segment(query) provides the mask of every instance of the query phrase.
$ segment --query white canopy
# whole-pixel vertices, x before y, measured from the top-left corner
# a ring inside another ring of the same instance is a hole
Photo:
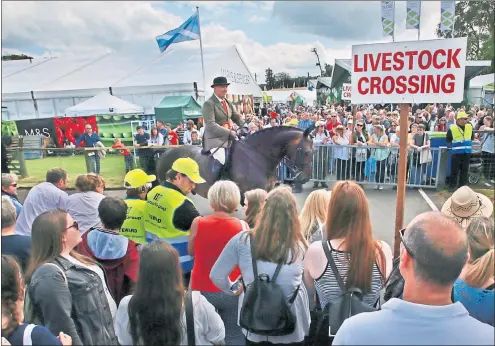
[[[81,116],[102,115],[106,115],[110,114],[114,115],[133,114],[143,114],[144,110],[142,106],[136,105],[105,92],[101,92],[95,96],[74,106],[67,108],[64,112],[66,116]]]
[[[206,82],[203,83],[200,51],[196,48],[184,48],[176,44],[161,55],[154,40],[149,40],[136,47],[129,47],[116,52],[91,56],[92,57],[71,55],[39,61],[33,60],[32,64],[25,61],[2,61],[2,106],[7,120],[14,120],[55,117],[63,115],[66,109],[75,105],[111,88],[111,94],[127,101],[144,107],[144,114],[151,114],[164,97],[179,95],[197,97],[200,104],[212,95],[211,83],[216,76],[226,76],[230,84],[229,93],[233,95],[251,95],[262,98],[262,92],[250,71],[238,47],[204,49],[204,59]]]
[[[482,88],[489,85],[494,83],[495,74],[491,74],[479,75],[470,80],[469,84],[469,88]]]

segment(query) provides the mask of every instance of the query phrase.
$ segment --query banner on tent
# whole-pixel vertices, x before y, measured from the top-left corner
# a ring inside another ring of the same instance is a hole
[[[50,119],[53,122],[56,135],[56,140],[55,142],[58,147],[63,148],[66,141],[74,144],[77,139],[85,132],[85,127],[88,123],[92,126],[93,132],[98,133],[98,128],[95,116],[91,116],[87,117],[62,117]],[[80,147],[84,146],[84,141],[78,145]]]
[[[352,103],[356,104],[389,102],[396,103],[410,103],[459,102],[463,101],[467,37],[449,39],[422,41],[402,42],[368,45],[358,45],[352,47],[353,64],[352,81]]]
[[[447,0],[449,1],[441,1],[441,16],[440,31],[443,32],[447,31],[451,31],[454,29],[455,15],[455,1],[451,0]]]
[[[222,68],[220,73],[221,75],[226,77],[228,82],[230,83],[241,84],[250,84],[252,80],[251,76],[248,74],[244,74],[235,72]]]
[[[342,100],[349,101],[352,99],[351,92],[352,91],[351,84],[349,83],[344,83],[342,86]]]
[[[394,28],[395,14],[394,16],[395,6],[394,1],[381,1],[381,15],[383,31],[383,35],[386,36],[394,36]]]
[[[187,109],[183,111],[183,114],[187,116],[201,116],[202,114],[202,110],[187,110]]]
[[[47,118],[43,119],[20,120],[16,121],[17,128],[19,136],[42,136],[50,138],[56,138],[56,134],[54,125],[53,118]]]
[[[406,29],[419,29],[420,27],[421,5],[421,1],[414,1],[408,0],[407,3],[407,10]]]

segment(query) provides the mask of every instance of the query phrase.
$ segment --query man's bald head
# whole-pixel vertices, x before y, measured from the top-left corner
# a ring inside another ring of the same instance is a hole
[[[418,280],[424,281],[441,286],[447,286],[453,284],[458,277],[467,261],[468,251],[466,233],[455,220],[439,212],[428,212],[419,215],[413,219],[406,229],[404,236],[404,242],[407,247],[412,253],[414,260],[414,265],[415,275]]]

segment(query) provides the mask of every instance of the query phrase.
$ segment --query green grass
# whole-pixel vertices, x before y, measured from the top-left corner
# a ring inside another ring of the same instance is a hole
[[[45,176],[47,171],[52,168],[58,167],[66,169],[69,175],[69,187],[73,188],[76,177],[81,174],[87,173],[84,155],[75,155],[77,156],[54,157],[50,157],[34,160],[26,160],[26,164],[28,177],[19,180],[19,187],[31,187],[45,181]],[[101,159],[101,169],[100,173],[105,180],[107,188],[114,188],[122,187],[125,174],[125,165],[123,157],[119,155],[108,155],[103,159]]]

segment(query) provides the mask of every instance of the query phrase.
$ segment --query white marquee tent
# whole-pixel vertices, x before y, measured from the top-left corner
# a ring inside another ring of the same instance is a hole
[[[154,114],[154,108],[165,96],[184,95],[198,96],[198,101],[201,105],[212,93],[210,86],[214,76],[226,75],[230,82],[229,93],[235,95],[251,95],[262,98],[262,92],[247,66],[240,47],[235,46],[225,49],[203,49],[206,80],[204,84],[199,49],[180,49],[180,45],[173,46],[162,55],[154,42],[147,42],[141,47],[133,47],[126,50],[90,57],[68,56],[37,61],[2,61],[2,115],[8,120],[15,120],[56,117],[64,115],[66,109],[76,105],[104,91],[134,104],[142,106],[145,114]]]
[[[267,95],[272,97],[272,102],[277,103],[285,103],[290,100],[290,94],[295,93],[302,97],[309,105],[313,105],[313,102],[316,101],[316,90],[310,91],[311,90],[288,89],[284,89],[282,90],[272,90],[266,91]]]
[[[470,102],[476,104],[486,106],[493,106],[495,102],[495,90],[494,83],[495,79],[495,74],[491,74],[479,75],[470,80],[469,85],[468,94]]]
[[[110,114],[114,115],[143,114],[144,110],[142,106],[136,105],[105,92],[101,92],[95,96],[74,106],[68,108],[64,111],[66,116],[79,116],[106,115]]]

